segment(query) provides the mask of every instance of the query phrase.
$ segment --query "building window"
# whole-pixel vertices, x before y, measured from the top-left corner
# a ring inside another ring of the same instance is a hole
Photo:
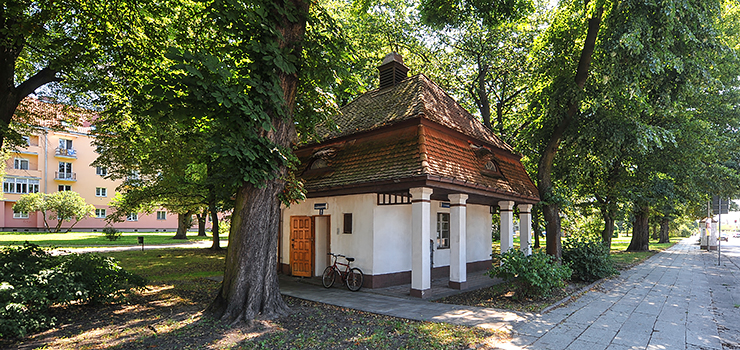
[[[97,166],[96,169],[96,175],[105,176],[107,175],[107,168],[105,167]]]
[[[136,213],[129,213],[127,217],[127,221],[138,221],[138,214]]]
[[[64,149],[72,149],[72,140],[68,139],[60,139],[59,142],[59,148]]]
[[[95,212],[96,218],[106,218],[106,209],[95,209]]]
[[[166,220],[166,212],[164,211],[158,211],[157,210],[156,215],[157,220]]]
[[[74,179],[74,177],[72,171],[72,163],[66,162],[59,162],[58,173],[57,178],[60,179]]]
[[[18,194],[35,193],[39,192],[39,179],[34,179],[18,178],[8,177],[3,182],[3,189],[4,193],[16,193]]]
[[[103,188],[97,187],[96,190],[96,196],[99,197],[107,197],[107,188]]]
[[[29,218],[29,216],[28,212],[21,212],[13,210],[13,218],[16,219],[25,219]]]
[[[30,146],[30,137],[28,136],[22,136],[23,141],[24,139],[25,145],[26,146]]]
[[[58,187],[58,191],[71,191],[71,185],[59,185]]]
[[[352,232],[353,225],[352,224],[352,213],[344,213],[344,219],[343,226],[344,228],[343,233],[347,234],[351,234]]]
[[[20,158],[15,158],[14,161],[14,169],[28,170],[29,168],[29,160]]]
[[[449,238],[450,238],[450,213],[437,213],[437,249],[445,249],[450,248]]]

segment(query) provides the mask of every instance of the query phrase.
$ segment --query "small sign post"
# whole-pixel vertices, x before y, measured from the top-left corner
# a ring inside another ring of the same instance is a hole
[[[145,237],[141,236],[136,237],[138,238],[138,243],[141,244],[142,248],[142,251],[144,251],[144,238]]]

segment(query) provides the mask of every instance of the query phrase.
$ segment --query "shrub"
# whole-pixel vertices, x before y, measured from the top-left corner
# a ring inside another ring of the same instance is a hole
[[[564,240],[562,246],[562,254],[563,262],[571,267],[574,279],[582,281],[591,282],[613,275],[617,272],[613,265],[609,252],[609,247],[602,242],[598,237],[590,236],[575,236],[567,240]]]
[[[115,241],[116,240],[122,236],[122,232],[110,226],[106,226],[102,231],[103,231],[103,233],[106,237],[108,239],[111,241]]]
[[[51,305],[69,303],[75,301],[109,301],[120,297],[133,288],[142,288],[145,284],[144,279],[120,269],[114,259],[91,254],[72,254],[60,256],[54,256],[35,245],[27,242],[20,248],[7,247],[0,251],[0,318],[0,338],[21,337],[29,333],[53,326],[56,321],[49,314]]]
[[[568,266],[557,264],[552,257],[540,250],[535,251],[532,255],[526,256],[522,251],[511,249],[501,255],[501,265],[493,267],[487,274],[491,277],[498,277],[507,282],[513,282],[518,297],[530,297],[537,298],[551,296],[553,289],[560,289],[565,286],[565,282],[571,275],[571,271]]]

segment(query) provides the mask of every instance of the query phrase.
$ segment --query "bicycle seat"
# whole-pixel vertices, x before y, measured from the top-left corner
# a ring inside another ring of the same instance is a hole
[[[352,262],[356,259],[355,258],[347,257],[346,260],[350,262]]]

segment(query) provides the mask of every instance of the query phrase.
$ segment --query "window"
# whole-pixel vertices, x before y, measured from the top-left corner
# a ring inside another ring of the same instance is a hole
[[[16,219],[25,219],[29,218],[29,214],[26,212],[19,212],[14,210],[13,214],[13,218]]]
[[[106,197],[107,195],[107,188],[103,188],[97,187],[96,190],[96,196],[99,197]]]
[[[138,170],[133,170],[128,177],[129,180],[138,180],[140,175]]]
[[[72,163],[66,162],[59,162],[58,179],[73,179],[72,167]]]
[[[106,209],[95,209],[95,212],[96,218],[106,218]]]
[[[60,139],[59,142],[59,148],[64,149],[72,149],[72,140],[68,139]]]
[[[19,178],[7,177],[3,182],[3,192],[6,193],[19,193],[17,194],[35,193],[39,192],[39,179],[33,179]]]
[[[166,212],[164,211],[158,211],[157,210],[156,215],[157,220],[166,220]]]
[[[351,234],[352,232],[352,213],[345,213],[344,216],[344,221],[343,223],[344,229],[343,233],[347,234]]]
[[[24,141],[26,146],[30,146],[30,137],[28,136],[22,136],[22,138]]]
[[[97,166],[96,169],[96,175],[105,176],[107,175],[107,168],[105,167]]]
[[[29,160],[20,158],[15,158],[14,161],[14,169],[28,170],[29,168]]]
[[[449,244],[450,236],[450,213],[437,213],[437,249],[445,249],[450,248],[450,242]]]
[[[138,221],[138,214],[136,213],[129,213],[127,217],[127,221]]]
[[[58,191],[71,191],[71,186],[69,185],[59,185],[58,187]]]

